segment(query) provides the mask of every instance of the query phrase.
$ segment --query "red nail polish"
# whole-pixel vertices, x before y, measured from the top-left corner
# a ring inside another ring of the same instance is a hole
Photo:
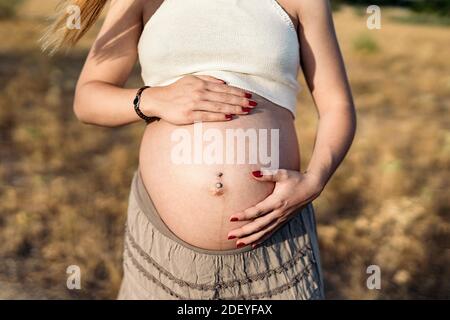
[[[246,246],[246,244],[241,242],[239,243],[237,243],[236,247],[239,248],[244,247],[242,246]]]
[[[250,112],[251,110],[251,108],[246,107],[242,107],[242,111],[245,112]]]
[[[232,235],[231,234],[228,238],[228,240],[231,240],[236,238],[236,236]]]
[[[252,96],[252,94],[250,93],[245,93],[245,97],[247,98],[251,98]]]
[[[229,220],[232,222],[238,221],[238,218],[234,217],[233,217]]]
[[[255,171],[252,171],[253,176],[259,178],[263,176],[261,171],[259,170]]]
[[[231,120],[232,119],[232,115],[231,114],[227,114],[225,117],[227,118],[225,119]]]
[[[252,106],[256,106],[257,104],[257,102],[251,100],[250,102],[249,100],[249,105]]]

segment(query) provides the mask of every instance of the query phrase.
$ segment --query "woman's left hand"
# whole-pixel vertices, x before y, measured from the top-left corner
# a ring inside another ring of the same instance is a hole
[[[259,203],[241,212],[234,214],[230,217],[230,221],[243,221],[250,220],[252,221],[239,228],[233,230],[228,233],[228,239],[236,239],[236,245],[238,248],[250,244],[255,247],[269,237],[295,214],[297,209],[307,204],[316,198],[322,191],[324,186],[317,177],[309,173],[302,173],[291,170],[279,169],[272,172],[253,171],[252,176],[257,180],[262,182],[266,181],[275,182],[275,187],[273,191],[269,196]]]

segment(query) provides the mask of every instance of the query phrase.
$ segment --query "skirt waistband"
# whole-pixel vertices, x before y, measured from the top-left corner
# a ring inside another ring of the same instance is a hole
[[[167,237],[194,251],[205,254],[219,255],[230,254],[236,254],[253,250],[250,245],[245,246],[245,247],[227,250],[216,250],[206,249],[191,245],[180,238],[168,228],[168,227],[161,218],[145,186],[139,169],[137,169],[134,174],[135,176],[133,180],[136,200],[141,209],[155,228]]]
[[[126,274],[120,297],[125,298],[140,296],[149,299],[273,299],[311,299],[323,297],[323,287],[313,209],[312,204],[304,207],[262,244],[254,249],[250,246],[226,251],[199,248],[187,243],[174,234],[161,219],[144,185],[138,169],[134,175],[129,198],[124,247],[124,274]]]

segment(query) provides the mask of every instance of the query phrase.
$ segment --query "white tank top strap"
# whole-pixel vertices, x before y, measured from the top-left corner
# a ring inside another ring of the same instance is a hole
[[[151,86],[169,85],[187,74],[200,75],[210,75],[221,79],[232,85],[254,92],[280,106],[290,110],[295,118],[297,95],[301,88],[298,82],[298,74],[300,67],[299,46],[296,29],[290,17],[277,0],[165,0],[145,25],[138,46],[139,58],[142,70],[142,77],[145,84]]]

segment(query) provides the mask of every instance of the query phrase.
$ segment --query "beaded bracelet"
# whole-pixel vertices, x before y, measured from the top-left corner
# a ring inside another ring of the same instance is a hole
[[[152,119],[152,117],[146,116],[140,109],[140,104],[142,92],[146,89],[151,87],[149,86],[145,86],[143,87],[142,87],[138,90],[135,98],[133,102],[135,111],[139,117],[146,121],[146,123],[149,123]]]

